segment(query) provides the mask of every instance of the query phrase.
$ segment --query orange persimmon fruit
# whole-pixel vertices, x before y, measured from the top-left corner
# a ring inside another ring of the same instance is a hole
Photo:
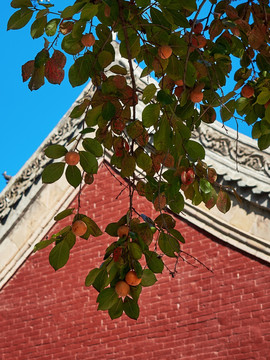
[[[135,271],[133,270],[131,270],[126,274],[125,279],[126,283],[131,286],[136,286],[140,284],[142,279],[137,277],[137,275]]]
[[[70,151],[66,153],[65,157],[65,161],[67,164],[72,166],[77,165],[80,160],[80,156],[79,153],[78,153],[74,151]]]
[[[79,236],[83,236],[86,232],[87,230],[87,226],[84,221],[80,220],[76,220],[72,225],[72,231],[75,235]]]
[[[130,290],[130,286],[124,281],[121,280],[117,282],[115,286],[115,290],[118,295],[122,297],[124,297],[128,294]]]
[[[251,98],[254,94],[254,88],[249,85],[246,85],[242,88],[241,95],[246,98]]]
[[[93,174],[87,173],[86,172],[84,179],[85,183],[88,184],[92,184],[94,182],[94,178]]]
[[[197,103],[202,101],[203,99],[203,93],[201,92],[196,91],[196,89],[192,90],[194,91],[191,91],[190,95],[190,99],[193,103]]]
[[[123,237],[127,237],[129,233],[129,227],[127,225],[123,225],[119,227],[117,231],[118,236],[119,238]]]
[[[95,42],[95,38],[93,34],[91,33],[87,34],[84,34],[81,39],[81,43],[86,47],[91,47]]]
[[[177,80],[175,81],[175,85],[179,86],[183,86],[184,84],[182,79]]]
[[[158,54],[161,59],[168,59],[172,54],[172,48],[168,45],[162,45],[158,50]]]

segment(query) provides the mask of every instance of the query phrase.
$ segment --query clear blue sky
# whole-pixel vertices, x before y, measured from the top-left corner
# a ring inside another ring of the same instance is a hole
[[[1,142],[2,154],[0,162],[0,191],[5,187],[5,181],[1,174],[5,171],[10,175],[15,175],[53,129],[81,92],[85,86],[72,88],[66,77],[61,85],[52,85],[47,82],[43,87],[36,91],[31,92],[28,88],[27,83],[22,83],[21,72],[21,65],[34,58],[44,45],[43,37],[33,40],[30,35],[30,24],[20,30],[6,30],[8,20],[15,10],[10,7],[10,1],[6,0],[1,2],[1,19],[0,26],[1,52],[0,63],[2,83],[0,93],[0,104],[1,108],[0,119]],[[55,5],[55,9],[59,10],[73,3],[73,0],[51,0]],[[240,123],[239,131],[250,136],[251,129]],[[232,120],[225,125],[235,128],[235,122]],[[67,63],[65,69],[67,73],[69,67]]]

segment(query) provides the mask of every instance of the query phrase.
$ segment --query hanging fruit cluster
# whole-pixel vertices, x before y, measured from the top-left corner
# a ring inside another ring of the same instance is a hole
[[[230,209],[231,203],[227,188],[217,183],[217,172],[205,163],[205,151],[202,145],[192,139],[192,133],[203,122],[210,124],[215,122],[219,107],[221,119],[225,122],[232,118],[241,119],[253,126],[252,136],[258,140],[258,146],[262,150],[270,146],[270,98],[269,5],[263,0],[256,2],[250,1],[234,6],[229,0],[221,1],[137,0],[133,1],[117,0],[78,0],[58,13],[53,9],[54,5],[40,1],[12,0],[10,5],[16,10],[8,22],[8,30],[22,28],[36,15],[30,30],[32,38],[45,37],[45,44],[33,60],[26,62],[22,67],[23,81],[28,81],[29,90],[38,90],[47,81],[53,84],[60,84],[65,76],[66,55],[73,55],[73,62],[68,71],[68,78],[73,87],[82,85],[90,79],[95,87],[94,93],[89,94],[70,113],[71,118],[83,120],[84,127],[67,147],[57,144],[50,145],[44,152],[48,158],[61,160],[49,164],[44,170],[42,177],[43,183],[54,183],[64,174],[69,184],[76,188],[83,183],[92,184],[99,168],[98,163],[104,157],[104,148],[111,153],[110,166],[119,171],[121,176],[126,182],[129,195],[128,212],[116,223],[109,223],[105,231],[109,236],[118,238],[107,249],[101,267],[90,271],[86,279],[86,286],[93,285],[98,292],[98,309],[108,311],[111,318],[120,317],[124,311],[129,317],[137,319],[139,312],[138,300],[142,287],[153,285],[156,280],[155,273],[162,273],[164,265],[163,255],[178,259],[181,253],[180,244],[185,240],[175,228],[175,220],[166,211],[178,214],[184,209],[185,199],[189,199],[196,206],[202,203],[209,209],[215,206],[224,213]],[[55,271],[65,265],[77,236],[87,239],[91,236],[99,236],[103,233],[92,219],[80,213],[80,202],[72,223],[53,236],[37,244],[35,251],[54,243],[49,259]],[[160,215],[154,220],[136,212],[133,202],[134,190],[151,202]],[[154,74],[159,84],[150,83],[141,91],[135,71],[139,63],[142,67],[141,78]],[[235,87],[225,94],[225,86],[233,68],[232,58],[238,58],[241,64],[234,73]],[[66,209],[55,217],[56,222],[73,214],[74,209]],[[114,63],[116,50],[127,62],[127,67]],[[144,104],[143,112],[138,111],[139,100]],[[117,34],[118,46],[113,39],[113,33]]]

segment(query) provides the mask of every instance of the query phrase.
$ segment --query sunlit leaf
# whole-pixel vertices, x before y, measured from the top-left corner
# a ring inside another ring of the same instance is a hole
[[[65,173],[66,177],[67,180],[69,184],[73,186],[74,188],[78,187],[82,180],[81,172],[78,168],[77,166],[72,166],[68,165]]]
[[[34,11],[26,7],[22,7],[21,9],[17,11],[12,15],[8,21],[7,28],[7,30],[13,30],[20,29],[26,25],[30,20],[32,16],[33,12]]]
[[[137,320],[139,316],[139,307],[136,301],[130,298],[131,297],[126,297],[124,301],[123,308],[123,309],[126,314],[126,315],[132,319]]]
[[[73,214],[74,208],[69,208],[71,209],[66,209],[57,214],[54,218],[55,221],[57,221],[61,220],[70,215]]]
[[[62,145],[55,144],[48,146],[44,151],[46,156],[50,158],[55,159],[62,157],[67,153],[67,149]]]
[[[63,267],[67,262],[69,258],[69,254],[70,250],[68,243],[64,240],[63,240],[54,246],[49,255],[49,261],[52,267],[56,270],[57,270]]]
[[[87,151],[81,151],[79,152],[80,156],[80,163],[84,171],[91,174],[96,174],[98,169],[98,163],[96,157],[91,153]]]
[[[99,302],[98,309],[99,310],[107,310],[109,309],[118,302],[118,296],[113,288],[107,288],[103,290],[102,290],[98,296],[97,299],[98,304]]]
[[[64,171],[65,165],[65,163],[61,162],[59,163],[54,163],[47,165],[42,174],[42,182],[45,183],[52,183],[58,180],[62,175]]]
[[[97,276],[102,270],[98,268],[95,268],[91,270],[88,274],[85,280],[85,287],[86,285],[88,287],[92,285],[95,280]]]
[[[216,205],[220,212],[224,213],[228,212],[231,206],[231,201],[229,196],[225,191],[221,190],[220,190],[217,198]]]

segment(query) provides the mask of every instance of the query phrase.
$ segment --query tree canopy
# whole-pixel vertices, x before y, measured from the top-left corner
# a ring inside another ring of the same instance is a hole
[[[76,188],[81,185],[92,186],[105,150],[111,153],[111,166],[117,170],[126,183],[129,196],[126,213],[116,222],[108,224],[105,231],[112,240],[105,253],[102,265],[90,271],[85,280],[86,287],[92,285],[98,292],[98,310],[107,310],[112,320],[119,317],[125,312],[132,320],[139,317],[138,300],[143,287],[155,285],[157,273],[162,273],[166,256],[177,259],[181,256],[181,245],[185,240],[179,231],[175,229],[176,223],[168,211],[178,214],[184,209],[186,198],[195,206],[203,202],[209,210],[215,205],[223,214],[230,210],[231,202],[227,188],[218,183],[216,170],[205,163],[205,148],[192,137],[192,133],[203,122],[210,124],[214,122],[218,111],[224,123],[232,118],[241,119],[252,127],[252,137],[258,140],[258,149],[263,150],[270,146],[270,65],[269,31],[270,9],[267,0],[238,2],[226,0],[189,0],[76,0],[74,4],[61,10],[48,1],[11,0],[14,11],[8,22],[7,30],[21,29],[31,22],[30,33],[33,39],[44,37],[44,47],[38,51],[37,55],[22,66],[22,77],[31,90],[37,90],[47,82],[60,85],[65,75],[66,56],[70,56],[73,60],[67,75],[73,87],[92,81],[95,87],[94,93],[86,95],[82,102],[71,110],[70,118],[83,118],[84,126],[79,135],[70,141],[69,147],[53,144],[46,148],[45,155],[53,161],[43,170],[42,179],[43,183],[54,183],[64,174],[69,184]],[[55,216],[56,222],[70,216],[70,225],[34,246],[36,251],[54,244],[49,256],[50,263],[56,271],[66,264],[77,237],[85,238],[101,236],[102,232],[93,220],[80,212],[80,200],[77,209],[67,209]],[[135,191],[152,203],[159,215],[154,219],[138,213],[132,201]],[[159,84],[150,83],[141,91],[135,70],[139,65],[142,69],[139,77],[155,76]],[[127,61],[127,67],[114,63],[116,51]],[[224,90],[229,78],[234,84],[228,93]],[[142,113],[138,109],[138,102],[145,104]]]

